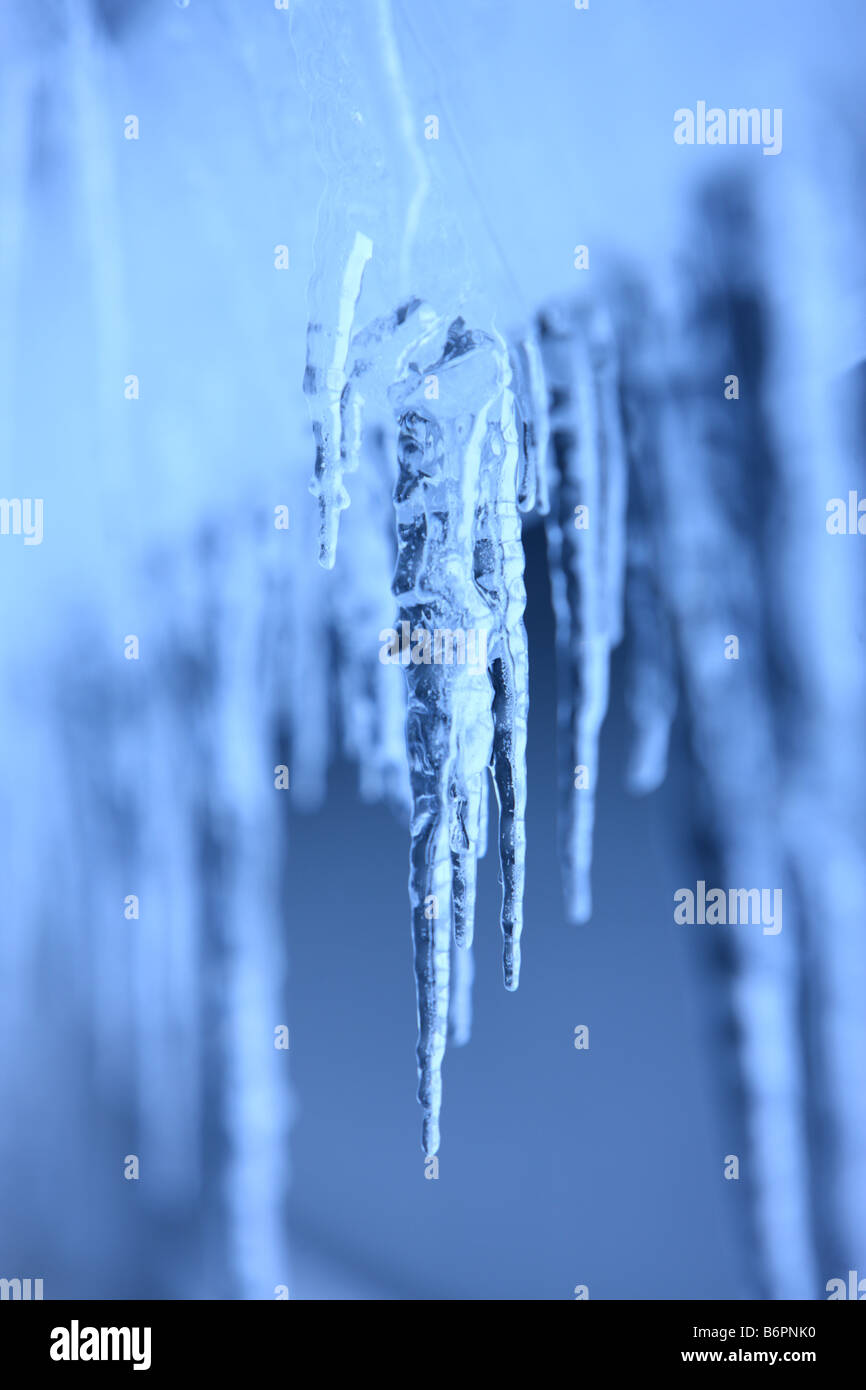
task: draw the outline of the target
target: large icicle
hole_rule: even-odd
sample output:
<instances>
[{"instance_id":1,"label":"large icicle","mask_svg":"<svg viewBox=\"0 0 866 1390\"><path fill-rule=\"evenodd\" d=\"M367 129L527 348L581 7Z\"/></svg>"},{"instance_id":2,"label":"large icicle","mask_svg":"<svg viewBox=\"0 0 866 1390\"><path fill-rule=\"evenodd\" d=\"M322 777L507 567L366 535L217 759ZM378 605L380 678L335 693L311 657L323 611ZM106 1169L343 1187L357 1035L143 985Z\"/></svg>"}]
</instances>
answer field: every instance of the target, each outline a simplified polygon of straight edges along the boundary
<instances>
[{"instance_id":1,"label":"large icicle","mask_svg":"<svg viewBox=\"0 0 866 1390\"><path fill-rule=\"evenodd\" d=\"M439 329L418 346L391 393L400 428L396 497L398 556L393 590L400 603L401 658L408 680L407 741L413 802L410 881L419 1019L419 1097L424 1113L422 1145L428 1155L438 1150L442 1063L449 1023L450 950L465 951L472 940L475 868L484 817L484 782L490 767L499 799L505 984L516 989L519 975L524 863L525 756L528 674L523 614L525 599L517 494L518 448L514 399L505 345L485 333L470 330L457 318L443 337ZM461 998L452 1014L452 1030L459 1038L466 1032L465 978L460 979ZM438 385L434 398L424 387L433 377ZM453 642L456 659L448 659L446 642Z\"/></svg>"}]
</instances>

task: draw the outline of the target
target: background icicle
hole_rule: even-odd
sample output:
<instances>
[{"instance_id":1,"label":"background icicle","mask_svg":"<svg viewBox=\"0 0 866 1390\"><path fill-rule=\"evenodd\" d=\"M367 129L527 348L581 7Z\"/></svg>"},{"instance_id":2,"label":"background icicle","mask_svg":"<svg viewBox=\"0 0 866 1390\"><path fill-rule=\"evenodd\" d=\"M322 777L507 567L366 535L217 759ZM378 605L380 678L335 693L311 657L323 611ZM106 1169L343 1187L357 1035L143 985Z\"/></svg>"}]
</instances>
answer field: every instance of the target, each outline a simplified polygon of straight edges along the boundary
<instances>
[{"instance_id":1,"label":"background icicle","mask_svg":"<svg viewBox=\"0 0 866 1390\"><path fill-rule=\"evenodd\" d=\"M551 397L550 508L545 520L557 637L558 717L560 756L562 866L565 896L571 918L581 924L591 917L591 873L595 796L599 770L599 738L608 703L610 651L622 638L625 570L625 521L627 473L620 412L616 346L608 318L579 308L550 306L542 320L542 348Z\"/></svg>"}]
</instances>

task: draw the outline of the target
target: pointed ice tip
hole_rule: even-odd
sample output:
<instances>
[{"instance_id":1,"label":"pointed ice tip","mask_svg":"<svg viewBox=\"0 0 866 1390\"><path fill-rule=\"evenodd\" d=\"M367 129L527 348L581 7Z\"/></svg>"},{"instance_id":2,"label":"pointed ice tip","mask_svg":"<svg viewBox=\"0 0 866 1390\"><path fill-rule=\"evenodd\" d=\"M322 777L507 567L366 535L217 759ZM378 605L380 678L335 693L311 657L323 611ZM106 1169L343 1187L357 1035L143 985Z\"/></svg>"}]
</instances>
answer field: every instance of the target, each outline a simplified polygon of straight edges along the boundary
<instances>
[{"instance_id":1,"label":"pointed ice tip","mask_svg":"<svg viewBox=\"0 0 866 1390\"><path fill-rule=\"evenodd\" d=\"M319 541L319 564L324 568L329 570L334 568L336 556L339 530L339 511L323 503L320 514Z\"/></svg>"},{"instance_id":2,"label":"pointed ice tip","mask_svg":"<svg viewBox=\"0 0 866 1390\"><path fill-rule=\"evenodd\" d=\"M455 922L454 929L454 941L456 946L462 951L468 951L474 944L474 922L463 919Z\"/></svg>"},{"instance_id":3,"label":"pointed ice tip","mask_svg":"<svg viewBox=\"0 0 866 1390\"><path fill-rule=\"evenodd\" d=\"M655 725L640 730L628 764L626 779L627 789L631 795L642 796L650 794L658 789L666 780L670 731L670 723L660 721Z\"/></svg>"},{"instance_id":4,"label":"pointed ice tip","mask_svg":"<svg viewBox=\"0 0 866 1390\"><path fill-rule=\"evenodd\" d=\"M440 1142L440 1134L438 1121L432 1117L428 1116L424 1120L422 1131L422 1137L421 1148L426 1157L432 1157L438 1153Z\"/></svg>"},{"instance_id":5,"label":"pointed ice tip","mask_svg":"<svg viewBox=\"0 0 866 1390\"><path fill-rule=\"evenodd\" d=\"M665 779L664 773L659 774L655 771L640 771L630 773L626 780L626 788L629 794L636 797L641 797L649 795L659 789Z\"/></svg>"},{"instance_id":6,"label":"pointed ice tip","mask_svg":"<svg viewBox=\"0 0 866 1390\"><path fill-rule=\"evenodd\" d=\"M505 949L503 961L504 984L506 989L510 992L516 991L519 985L520 965L520 952L509 945Z\"/></svg>"}]
</instances>

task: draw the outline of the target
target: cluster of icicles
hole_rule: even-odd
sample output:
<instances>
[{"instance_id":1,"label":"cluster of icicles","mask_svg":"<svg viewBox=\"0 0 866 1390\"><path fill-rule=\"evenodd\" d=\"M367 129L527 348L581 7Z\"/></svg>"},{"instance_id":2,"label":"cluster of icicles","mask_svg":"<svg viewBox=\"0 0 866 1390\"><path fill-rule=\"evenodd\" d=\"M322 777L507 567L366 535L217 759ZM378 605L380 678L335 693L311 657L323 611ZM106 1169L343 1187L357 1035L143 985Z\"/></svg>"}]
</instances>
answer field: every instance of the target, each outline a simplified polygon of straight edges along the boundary
<instances>
[{"instance_id":1,"label":"cluster of icicles","mask_svg":"<svg viewBox=\"0 0 866 1390\"><path fill-rule=\"evenodd\" d=\"M398 654L407 679L406 739L411 799L410 889L419 1021L418 1059L425 1154L437 1152L445 1042L468 1040L477 861L486 850L490 779L498 805L504 981L509 991L518 988L524 892L528 662L521 513L536 511L544 518L550 555L561 679L560 721L570 751L563 758L563 860L567 901L573 921L589 920L594 793L600 728L606 711L610 651L622 638L626 558L627 465L614 328L609 315L581 308L550 310L517 342L442 316L416 298L353 337L329 337L312 324L305 387L311 400L318 457L312 486L320 507L320 561L328 569L335 563L340 512L350 504L343 477L363 467L389 474L389 449L398 461L393 491L398 548L392 591L399 605L395 629L406 634L471 633L486 661L412 660L407 642ZM642 687L635 783L649 789L663 778L672 698L660 698L656 688ZM350 302L359 296L367 247L357 236L343 284ZM393 376L376 396L384 354ZM343 305L345 322L355 313L352 302Z\"/></svg>"},{"instance_id":2,"label":"cluster of icicles","mask_svg":"<svg viewBox=\"0 0 866 1390\"><path fill-rule=\"evenodd\" d=\"M755 253L748 193L731 187L707 191L696 212L721 227L716 278L697 268L666 326L638 281L623 276L601 304L562 300L538 312L531 330L509 341L410 299L392 316L337 339L310 325L306 386L319 446L313 488L320 505L321 561L333 565L346 475L355 471L341 557L339 625L346 670L343 717L361 766L362 795L403 795L411 815L410 877L419 1018L418 1058L425 1153L438 1149L444 1046L468 1039L476 862L486 847L488 772L498 801L505 984L518 986L522 918L528 668L521 526L543 517L556 626L562 862L569 921L588 921L599 738L607 707L611 651L625 633L625 698L634 732L626 779L634 793L652 792L665 779L673 718L682 700L695 865L708 881L785 885L785 931L775 937L745 932L699 942L711 968L696 986L703 1015L738 1046L724 1050L720 1072L748 1133L751 1205L768 1288L778 1297L813 1296L816 1249L825 1268L844 1261L864 1227L861 1174L864 951L856 905L866 885L862 840L847 825L864 825L863 789L843 751L856 737L864 691L862 663L843 654L816 594L831 599L838 630L855 631L863 568L860 551L827 545L823 504L852 474L849 428L858 378L832 400L803 402L792 383L821 351L820 333L806 331L808 305L792 318L786 356L767 353L770 278ZM393 671L370 661L371 619L381 608L389 553L398 624L486 631L486 668L407 663L406 747L396 739ZM809 1193L814 1174L833 1175L831 1209L816 1211ZM364 269L345 279L340 322L351 325ZM747 386L740 399L724 388L737 365ZM810 1129L811 1119L832 1107L833 1131ZM726 635L738 634L741 660L724 659ZM822 469L810 460L808 441L822 441Z\"/></svg>"}]
</instances>

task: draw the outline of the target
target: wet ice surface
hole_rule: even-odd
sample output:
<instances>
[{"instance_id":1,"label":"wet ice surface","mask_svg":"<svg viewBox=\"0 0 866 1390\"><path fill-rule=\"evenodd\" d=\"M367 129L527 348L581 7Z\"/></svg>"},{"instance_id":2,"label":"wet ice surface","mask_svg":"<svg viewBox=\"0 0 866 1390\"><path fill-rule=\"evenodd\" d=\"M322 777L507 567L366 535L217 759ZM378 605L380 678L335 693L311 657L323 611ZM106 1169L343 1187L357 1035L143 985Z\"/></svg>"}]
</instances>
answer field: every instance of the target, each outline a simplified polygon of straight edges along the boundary
<instances>
[{"instance_id":1,"label":"wet ice surface","mask_svg":"<svg viewBox=\"0 0 866 1390\"><path fill-rule=\"evenodd\" d=\"M528 680L518 482L535 493L538 446L520 447L518 425L529 435L536 423L527 403L519 420L506 344L488 333L470 330L460 317L446 325L421 303L414 301L357 335L352 351L353 368L341 391L343 452L329 463L318 456L315 484L323 506L321 528L323 558L333 560L326 538L333 534L331 503L344 457L357 457L363 447L364 411L376 402L369 382L383 358L398 369L387 394L396 436L398 471L393 498L398 549L393 584L401 646L393 655L405 670L407 685L406 738L411 794L410 886L419 1018L419 1097L424 1113L423 1148L429 1155L438 1151L442 1061L450 1025L454 1041L466 1041L470 1024L471 950L474 930L477 859L485 841L490 777L497 800L502 886L503 971L507 989L518 987L525 848L525 762ZM453 652L442 645L444 633L455 645Z\"/></svg>"}]
</instances>

